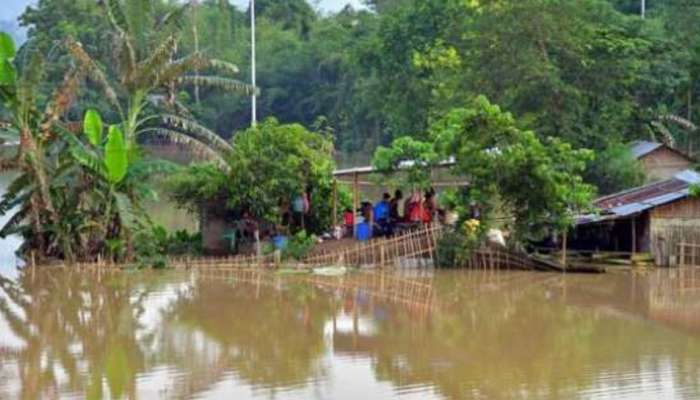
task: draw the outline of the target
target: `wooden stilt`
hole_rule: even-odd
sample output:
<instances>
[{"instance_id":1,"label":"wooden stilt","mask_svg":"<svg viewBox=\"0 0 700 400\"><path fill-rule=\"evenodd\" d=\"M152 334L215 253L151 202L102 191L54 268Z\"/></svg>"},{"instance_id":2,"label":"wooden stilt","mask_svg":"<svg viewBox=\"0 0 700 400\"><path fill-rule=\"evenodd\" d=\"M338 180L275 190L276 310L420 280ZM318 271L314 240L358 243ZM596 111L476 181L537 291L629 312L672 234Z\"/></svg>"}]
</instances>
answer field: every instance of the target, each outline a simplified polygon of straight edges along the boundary
<instances>
[{"instance_id":1,"label":"wooden stilt","mask_svg":"<svg viewBox=\"0 0 700 400\"><path fill-rule=\"evenodd\" d=\"M334 230L338 224L337 223L337 218L338 214L337 205L338 201L337 200L337 179L333 179L332 194L333 198L332 209L332 226Z\"/></svg>"},{"instance_id":2,"label":"wooden stilt","mask_svg":"<svg viewBox=\"0 0 700 400\"><path fill-rule=\"evenodd\" d=\"M632 254L635 254L637 251L637 243L636 222L636 217L632 217L631 221L632 239Z\"/></svg>"},{"instance_id":3,"label":"wooden stilt","mask_svg":"<svg viewBox=\"0 0 700 400\"><path fill-rule=\"evenodd\" d=\"M354 173L353 182L353 210L352 210L354 218L353 219L353 233L354 237L357 237L357 231L358 221L357 210L359 207L359 177L358 173Z\"/></svg>"},{"instance_id":4,"label":"wooden stilt","mask_svg":"<svg viewBox=\"0 0 700 400\"><path fill-rule=\"evenodd\" d=\"M567 229L563 231L562 240L562 261L561 259L563 270L566 271L567 267L567 251L568 243L567 245L568 233L568 229Z\"/></svg>"}]
</instances>

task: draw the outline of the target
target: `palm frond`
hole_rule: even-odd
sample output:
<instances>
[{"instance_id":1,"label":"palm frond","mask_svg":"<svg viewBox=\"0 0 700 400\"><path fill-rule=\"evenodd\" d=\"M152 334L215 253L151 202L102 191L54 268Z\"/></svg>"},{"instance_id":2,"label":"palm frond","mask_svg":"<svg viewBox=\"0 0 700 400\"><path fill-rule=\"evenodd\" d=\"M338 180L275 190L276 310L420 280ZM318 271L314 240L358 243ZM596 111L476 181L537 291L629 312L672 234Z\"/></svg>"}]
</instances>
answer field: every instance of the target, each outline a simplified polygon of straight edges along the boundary
<instances>
[{"instance_id":1,"label":"palm frond","mask_svg":"<svg viewBox=\"0 0 700 400\"><path fill-rule=\"evenodd\" d=\"M151 0L125 0L122 10L123 9L128 27L128 33L130 38L133 38L136 49L142 54L146 47L146 42L149 32L154 27L150 23L150 17L153 11L153 5Z\"/></svg>"},{"instance_id":2,"label":"palm frond","mask_svg":"<svg viewBox=\"0 0 700 400\"><path fill-rule=\"evenodd\" d=\"M136 76L144 80L152 80L155 72L168 62L170 58L176 49L177 41L176 37L174 35L170 35L153 51L152 55L140 63L137 68Z\"/></svg>"},{"instance_id":3,"label":"palm frond","mask_svg":"<svg viewBox=\"0 0 700 400\"><path fill-rule=\"evenodd\" d=\"M125 35L129 28L127 20L123 9L121 4L119 0L105 0L106 11L110 22L116 30Z\"/></svg>"},{"instance_id":4,"label":"palm frond","mask_svg":"<svg viewBox=\"0 0 700 400\"><path fill-rule=\"evenodd\" d=\"M182 115L186 117L193 117L192 113L187 106L182 103L182 102L175 100L171 104L174 110L177 114Z\"/></svg>"},{"instance_id":5,"label":"palm frond","mask_svg":"<svg viewBox=\"0 0 700 400\"><path fill-rule=\"evenodd\" d=\"M183 25L184 18L188 11L190 7L190 3L188 2L174 10L168 13L160 20L156 26L157 30L161 32L173 33L178 31L182 29Z\"/></svg>"},{"instance_id":6,"label":"palm frond","mask_svg":"<svg viewBox=\"0 0 700 400\"><path fill-rule=\"evenodd\" d=\"M175 81L186 73L189 72L202 69L208 65L208 60L201 55L196 53L168 63L158 70L157 75L158 78L155 82L156 86L161 84L168 83Z\"/></svg>"},{"instance_id":7,"label":"palm frond","mask_svg":"<svg viewBox=\"0 0 700 400\"><path fill-rule=\"evenodd\" d=\"M22 174L13 180L7 188L0 202L0 215L5 215L19 204L21 204L34 189L33 182L29 174Z\"/></svg>"},{"instance_id":8,"label":"palm frond","mask_svg":"<svg viewBox=\"0 0 700 400\"><path fill-rule=\"evenodd\" d=\"M172 115L163 115L163 121L170 127L182 131L183 133L194 137L200 141L209 144L218 151L224 154L228 154L234 150L231 145L214 132L203 126L191 120Z\"/></svg>"},{"instance_id":9,"label":"palm frond","mask_svg":"<svg viewBox=\"0 0 700 400\"><path fill-rule=\"evenodd\" d=\"M665 121L672 122L681 127L687 130L694 131L698 129L697 125L696 125L691 121L687 119L677 115L671 114L663 115L660 118L661 121Z\"/></svg>"},{"instance_id":10,"label":"palm frond","mask_svg":"<svg viewBox=\"0 0 700 400\"><path fill-rule=\"evenodd\" d=\"M23 69L18 84L18 96L21 102L25 104L35 104L36 97L39 92L39 85L43 82L45 75L44 58L40 52L36 50L30 50L32 56L29 56L29 60Z\"/></svg>"},{"instance_id":11,"label":"palm frond","mask_svg":"<svg viewBox=\"0 0 700 400\"><path fill-rule=\"evenodd\" d=\"M24 232L28 228L24 224L28 214L26 209L18 211L10 217L0 230L0 238L6 238L13 235Z\"/></svg>"},{"instance_id":12,"label":"palm frond","mask_svg":"<svg viewBox=\"0 0 700 400\"><path fill-rule=\"evenodd\" d=\"M117 53L116 58L119 63L119 67L121 78L121 83L127 87L131 86L135 78L138 77L137 70L137 58L136 53L129 39L124 37L120 41L120 43L117 48Z\"/></svg>"},{"instance_id":13,"label":"palm frond","mask_svg":"<svg viewBox=\"0 0 700 400\"><path fill-rule=\"evenodd\" d=\"M651 124L655 129L655 133L659 133L661 137L660 141L671 147L675 147L675 139L672 133L668 130L666 126L661 123L657 121L653 121Z\"/></svg>"},{"instance_id":14,"label":"palm frond","mask_svg":"<svg viewBox=\"0 0 700 400\"><path fill-rule=\"evenodd\" d=\"M105 176L106 172L104 164L99 155L95 154L93 150L89 148L74 135L64 130L60 129L58 131L61 136L68 144L68 150L75 160L81 165L93 171L101 176Z\"/></svg>"},{"instance_id":15,"label":"palm frond","mask_svg":"<svg viewBox=\"0 0 700 400\"><path fill-rule=\"evenodd\" d=\"M237 80L214 76L191 76L182 76L177 79L178 83L183 84L189 84L202 86L206 86L231 92L247 95L252 95L253 93L260 94L259 89L243 82Z\"/></svg>"},{"instance_id":16,"label":"palm frond","mask_svg":"<svg viewBox=\"0 0 700 400\"><path fill-rule=\"evenodd\" d=\"M47 105L43 120L41 126L41 130L45 141L48 140L50 135L50 130L52 126L69 108L74 101L78 92L80 83L84 76L83 70L79 69L73 69L66 74L62 83L54 92L51 99Z\"/></svg>"},{"instance_id":17,"label":"palm frond","mask_svg":"<svg viewBox=\"0 0 700 400\"><path fill-rule=\"evenodd\" d=\"M226 72L232 74L238 74L240 71L238 67L234 64L222 60L214 59L209 59L208 62L210 68L223 72Z\"/></svg>"},{"instance_id":18,"label":"palm frond","mask_svg":"<svg viewBox=\"0 0 700 400\"><path fill-rule=\"evenodd\" d=\"M181 166L175 163L166 160L156 159L141 159L131 165L128 172L128 179L135 179L141 181L145 180L155 175L171 174L181 170Z\"/></svg>"},{"instance_id":19,"label":"palm frond","mask_svg":"<svg viewBox=\"0 0 700 400\"><path fill-rule=\"evenodd\" d=\"M128 230L133 231L139 227L139 219L135 211L134 206L131 200L123 193L115 193L115 200L116 208L121 225Z\"/></svg>"},{"instance_id":20,"label":"palm frond","mask_svg":"<svg viewBox=\"0 0 700 400\"><path fill-rule=\"evenodd\" d=\"M172 142L173 143L182 145L188 148L197 159L202 160L210 161L216 164L223 172L230 173L230 167L223 156L209 146L183 133L169 129L163 128L151 128L140 132L143 133L150 132Z\"/></svg>"},{"instance_id":21,"label":"palm frond","mask_svg":"<svg viewBox=\"0 0 700 400\"><path fill-rule=\"evenodd\" d=\"M108 101L123 115L123 111L118 99L116 92L111 85L105 74L97 64L85 51L80 43L69 37L66 41L66 45L71 56L78 64L87 71L87 75L101 87Z\"/></svg>"}]
</instances>

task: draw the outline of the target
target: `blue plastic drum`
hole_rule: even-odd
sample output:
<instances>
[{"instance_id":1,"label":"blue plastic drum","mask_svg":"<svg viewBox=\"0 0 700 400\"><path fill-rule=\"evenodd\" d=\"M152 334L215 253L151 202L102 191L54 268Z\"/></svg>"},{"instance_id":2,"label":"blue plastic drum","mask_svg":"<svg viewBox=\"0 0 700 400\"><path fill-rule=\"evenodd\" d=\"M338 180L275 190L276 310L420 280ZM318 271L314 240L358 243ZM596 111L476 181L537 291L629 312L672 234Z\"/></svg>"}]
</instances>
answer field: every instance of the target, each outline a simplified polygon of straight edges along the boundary
<instances>
[{"instance_id":1,"label":"blue plastic drum","mask_svg":"<svg viewBox=\"0 0 700 400\"><path fill-rule=\"evenodd\" d=\"M362 222L364 223L359 223L357 226L357 239L361 241L365 241L370 240L372 236L372 232L371 225L366 222Z\"/></svg>"}]
</instances>

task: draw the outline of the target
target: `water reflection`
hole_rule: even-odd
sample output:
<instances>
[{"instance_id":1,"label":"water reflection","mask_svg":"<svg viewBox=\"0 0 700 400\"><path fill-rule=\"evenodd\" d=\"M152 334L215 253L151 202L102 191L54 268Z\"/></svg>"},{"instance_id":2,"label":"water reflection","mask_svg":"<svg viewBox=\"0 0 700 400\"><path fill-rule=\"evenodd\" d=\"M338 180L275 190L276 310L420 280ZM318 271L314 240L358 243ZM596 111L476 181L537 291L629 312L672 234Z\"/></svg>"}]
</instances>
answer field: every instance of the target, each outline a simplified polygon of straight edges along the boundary
<instances>
[{"instance_id":1,"label":"water reflection","mask_svg":"<svg viewBox=\"0 0 700 400\"><path fill-rule=\"evenodd\" d=\"M381 398L511 399L540 398L700 398L700 270L658 271L642 275L568 276L511 272L443 272L409 276L365 273L340 277L283 276L249 271L197 273L95 273L68 270L34 271L27 269L10 278L0 276L0 398L38 399L42 398L135 399L172 398L302 398L306 399Z\"/></svg>"}]
</instances>

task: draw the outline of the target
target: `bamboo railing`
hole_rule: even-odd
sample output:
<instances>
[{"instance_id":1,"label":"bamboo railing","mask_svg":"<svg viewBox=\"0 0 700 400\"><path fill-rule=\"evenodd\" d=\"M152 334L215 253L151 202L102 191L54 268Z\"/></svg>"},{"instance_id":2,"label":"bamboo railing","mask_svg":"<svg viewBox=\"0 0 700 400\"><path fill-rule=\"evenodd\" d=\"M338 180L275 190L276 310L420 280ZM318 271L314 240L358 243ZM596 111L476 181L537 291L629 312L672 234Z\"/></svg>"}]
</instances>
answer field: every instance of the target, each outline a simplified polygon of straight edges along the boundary
<instances>
[{"instance_id":1,"label":"bamboo railing","mask_svg":"<svg viewBox=\"0 0 700 400\"><path fill-rule=\"evenodd\" d=\"M364 266L381 267L396 265L401 259L420 258L428 257L433 260L436 255L437 243L443 232L443 226L437 225L428 225L408 231L407 233L390 238L380 238L365 242L359 242L349 247L339 250L317 254L303 259L303 264L312 267L321 266L338 265L360 267Z\"/></svg>"}]
</instances>

